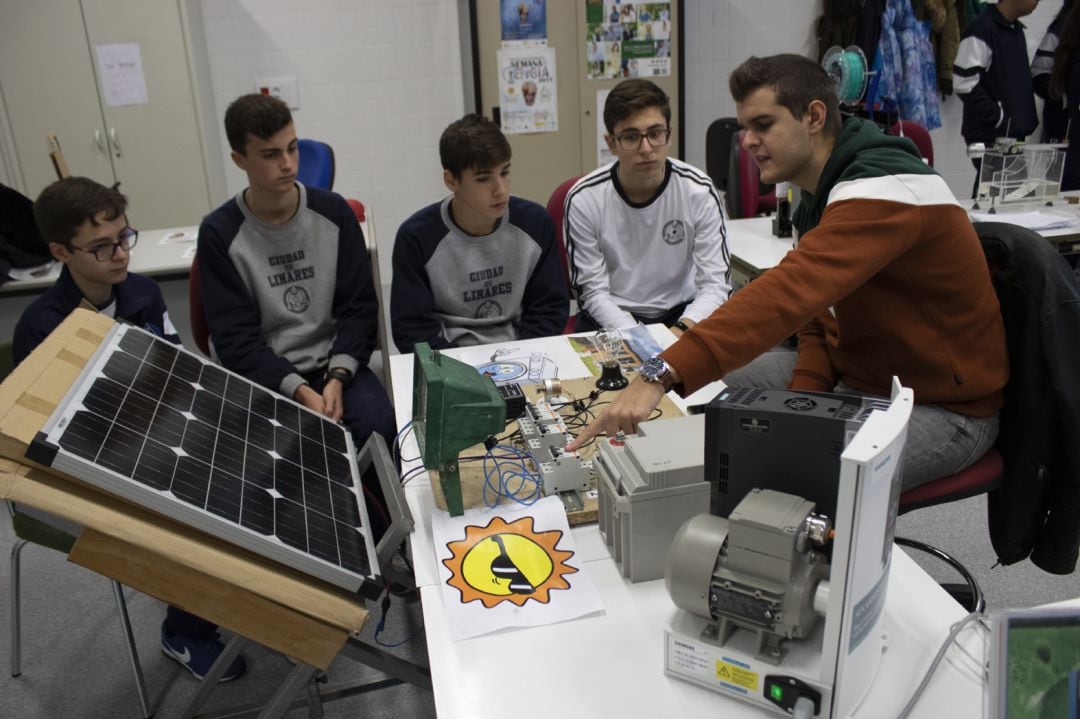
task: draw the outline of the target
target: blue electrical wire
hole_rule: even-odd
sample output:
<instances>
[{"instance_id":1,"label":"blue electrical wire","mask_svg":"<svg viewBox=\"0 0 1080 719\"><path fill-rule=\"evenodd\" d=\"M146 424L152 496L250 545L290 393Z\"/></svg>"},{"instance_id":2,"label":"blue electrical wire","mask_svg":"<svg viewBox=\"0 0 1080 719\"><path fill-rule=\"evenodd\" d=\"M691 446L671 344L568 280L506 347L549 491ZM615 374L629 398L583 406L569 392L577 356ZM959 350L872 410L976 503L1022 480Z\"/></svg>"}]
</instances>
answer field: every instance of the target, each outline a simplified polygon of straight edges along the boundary
<instances>
[{"instance_id":1,"label":"blue electrical wire","mask_svg":"<svg viewBox=\"0 0 1080 719\"><path fill-rule=\"evenodd\" d=\"M508 498L524 506L532 505L542 497L540 477L526 467L525 460L531 460L535 466L537 463L530 453L508 445L496 445L489 449L483 460L483 469L485 480L482 490L482 494L485 504L490 508L496 508L502 498ZM507 454L517 461L511 461L506 454L497 456L492 453L497 449ZM517 478L517 484L512 488L510 482ZM531 486L531 490L522 495Z\"/></svg>"},{"instance_id":2,"label":"blue electrical wire","mask_svg":"<svg viewBox=\"0 0 1080 719\"><path fill-rule=\"evenodd\" d=\"M407 435L409 431L413 430L414 421L412 419L404 425L395 437L394 442L394 459L399 460L404 463L409 462L418 461L420 457L406 459L402 455L401 443Z\"/></svg>"}]
</instances>

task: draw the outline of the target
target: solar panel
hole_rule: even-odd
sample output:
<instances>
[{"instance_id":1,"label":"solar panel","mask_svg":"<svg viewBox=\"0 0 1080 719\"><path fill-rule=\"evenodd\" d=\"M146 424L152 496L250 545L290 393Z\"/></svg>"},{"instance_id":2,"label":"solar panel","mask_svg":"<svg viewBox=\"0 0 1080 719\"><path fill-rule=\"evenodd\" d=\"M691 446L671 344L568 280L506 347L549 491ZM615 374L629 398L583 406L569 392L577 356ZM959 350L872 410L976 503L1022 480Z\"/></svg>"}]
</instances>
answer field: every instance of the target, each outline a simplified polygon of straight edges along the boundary
<instances>
[{"instance_id":1,"label":"solar panel","mask_svg":"<svg viewBox=\"0 0 1080 719\"><path fill-rule=\"evenodd\" d=\"M26 453L30 458L165 515L351 591L357 591L365 579L379 572L359 477L354 445L346 428L137 327L116 324Z\"/></svg>"}]
</instances>

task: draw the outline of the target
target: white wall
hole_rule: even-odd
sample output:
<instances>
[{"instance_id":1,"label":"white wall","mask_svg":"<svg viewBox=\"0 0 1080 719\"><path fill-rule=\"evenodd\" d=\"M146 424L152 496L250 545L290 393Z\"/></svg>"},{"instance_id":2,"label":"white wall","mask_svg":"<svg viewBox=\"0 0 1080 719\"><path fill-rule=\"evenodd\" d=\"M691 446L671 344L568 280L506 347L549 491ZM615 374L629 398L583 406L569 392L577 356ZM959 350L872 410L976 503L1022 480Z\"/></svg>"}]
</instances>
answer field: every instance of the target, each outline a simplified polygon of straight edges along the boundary
<instances>
[{"instance_id":1,"label":"white wall","mask_svg":"<svg viewBox=\"0 0 1080 719\"><path fill-rule=\"evenodd\" d=\"M733 69L749 56L791 52L817 57L817 42L813 29L816 18L822 14L823 0L686 0L686 93L684 98L686 113L686 161L705 168L705 138L707 127L715 118L735 116L735 108L727 89L728 76ZM959 198L969 198L975 174L960 133L962 104L954 94L941 103L942 127L931 132L934 148L935 166ZM1034 53L1049 23L1061 6L1061 0L1048 0L1040 3L1036 11L1024 20L1030 56Z\"/></svg>"},{"instance_id":2,"label":"white wall","mask_svg":"<svg viewBox=\"0 0 1080 719\"><path fill-rule=\"evenodd\" d=\"M372 207L385 281L389 281L390 252L397 226L419 207L446 194L436 147L443 128L464 113L458 6L449 0L224 0L201 0L208 68L224 166L227 197L246 187L245 177L229 160L222 119L229 103L241 94L253 92L256 77L296 75L301 108L293 113L299 136L322 140L334 147L336 162L335 191Z\"/></svg>"},{"instance_id":3,"label":"white wall","mask_svg":"<svg viewBox=\"0 0 1080 719\"><path fill-rule=\"evenodd\" d=\"M191 12L192 40L197 87L210 134L208 146L212 188L220 202L244 187L244 176L230 164L221 119L230 100L253 89L256 76L296 75L302 108L294 113L299 135L324 140L334 147L337 159L336 190L373 207L385 281L389 281L390 250L398 224L419 207L444 195L436 144L443 127L464 113L467 82L462 64L460 0L184 0ZM706 127L713 119L736 114L727 90L727 76L745 57L791 51L816 57L816 41L812 29L824 0L686 0L686 65L685 70L686 160L703 168ZM960 198L969 196L973 175L959 131L962 104L952 95L942 103L943 127L932 132L937 167ZM1025 21L1032 54L1061 0L1046 0ZM4 161L6 130L0 114L0 159ZM163 177L162 191L183 191L169 186ZM6 178L5 163L0 161L0 181Z\"/></svg>"}]
</instances>

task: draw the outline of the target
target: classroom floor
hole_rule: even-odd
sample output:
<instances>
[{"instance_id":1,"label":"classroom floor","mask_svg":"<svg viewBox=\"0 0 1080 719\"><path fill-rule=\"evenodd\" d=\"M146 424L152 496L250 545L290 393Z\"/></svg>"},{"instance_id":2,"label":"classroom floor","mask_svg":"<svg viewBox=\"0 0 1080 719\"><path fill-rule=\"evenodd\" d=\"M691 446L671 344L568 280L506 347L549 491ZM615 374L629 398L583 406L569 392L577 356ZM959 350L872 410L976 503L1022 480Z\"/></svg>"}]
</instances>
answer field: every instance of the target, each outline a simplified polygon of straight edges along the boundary
<instances>
[{"instance_id":1,"label":"classroom floor","mask_svg":"<svg viewBox=\"0 0 1080 719\"><path fill-rule=\"evenodd\" d=\"M138 717L138 707L108 580L66 561L60 553L32 545L23 551L23 675L16 679L9 676L9 603L0 606L0 716L32 719L63 716L84 717ZM1080 596L1080 574L1050 576L1027 562L1009 567L997 567L986 533L985 498L979 497L945 506L921 510L898 519L898 534L924 540L952 553L973 572L983 588L990 609L1041 604ZM158 718L176 717L197 685L187 672L159 652L159 627L165 611L162 602L128 589L126 596L152 707ZM292 667L284 657L251 644L245 652L250 666L249 675L217 688L204 710L215 711L267 700ZM325 717L407 717L419 719L436 716L432 693L405 684L328 704L324 706ZM418 663L427 664L420 606L394 599L381 640L391 644L413 637L393 652ZM0 586L9 587L8 550L14 541L7 512L0 512ZM328 685L375 674L349 660L339 659L328 671ZM948 571L915 556L939 580L953 580ZM373 614L364 635L370 641L380 610L372 605ZM306 709L295 709L288 717L308 716Z\"/></svg>"},{"instance_id":2,"label":"classroom floor","mask_svg":"<svg viewBox=\"0 0 1080 719\"><path fill-rule=\"evenodd\" d=\"M139 717L140 711L109 580L67 561L63 554L31 544L22 551L22 676L10 677L10 604L5 600L0 607L0 716L24 719L64 717ZM160 651L160 626L166 610L162 602L127 588L125 595L152 711L158 719L178 717L198 685L189 673ZM249 672L238 680L217 686L202 711L213 712L266 702L294 666L283 656L250 642L244 650ZM409 685L400 685L331 702L323 706L324 717L363 717L367 719L436 717L432 693ZM380 640L387 644L406 643L389 651L412 662L428 665L419 604L394 598ZM341 657L326 672L325 688L358 679L379 678L380 673ZM9 551L14 542L9 515L6 510L0 511L0 581L5 599L9 596L10 578ZM368 603L372 614L361 638L371 643L380 615L379 606ZM310 716L304 707L287 713L289 717Z\"/></svg>"}]
</instances>

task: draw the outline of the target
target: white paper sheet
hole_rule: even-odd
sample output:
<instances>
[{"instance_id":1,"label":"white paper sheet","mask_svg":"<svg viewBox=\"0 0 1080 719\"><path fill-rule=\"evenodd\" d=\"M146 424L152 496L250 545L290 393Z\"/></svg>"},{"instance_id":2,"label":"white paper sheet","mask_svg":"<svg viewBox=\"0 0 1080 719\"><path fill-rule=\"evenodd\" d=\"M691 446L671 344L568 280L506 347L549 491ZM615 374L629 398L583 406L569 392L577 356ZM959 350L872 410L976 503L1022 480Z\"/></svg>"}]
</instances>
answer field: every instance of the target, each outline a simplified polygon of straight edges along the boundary
<instances>
[{"instance_id":1,"label":"white paper sheet","mask_svg":"<svg viewBox=\"0 0 1080 719\"><path fill-rule=\"evenodd\" d=\"M457 348L445 350L445 354L475 367L480 371L490 376L498 384L513 382L521 384L535 384L551 378L570 379L588 377L593 375L567 341L553 341L548 338L529 340L522 340L495 345L486 345L482 348Z\"/></svg>"},{"instance_id":2,"label":"white paper sheet","mask_svg":"<svg viewBox=\"0 0 1080 719\"><path fill-rule=\"evenodd\" d=\"M969 213L972 221L983 222L1003 222L1018 225L1036 231L1066 228L1077 224L1080 219L1076 215L1052 210L1035 210L1026 212L998 212L994 214L973 211Z\"/></svg>"},{"instance_id":3,"label":"white paper sheet","mask_svg":"<svg viewBox=\"0 0 1080 719\"><path fill-rule=\"evenodd\" d=\"M121 43L117 44L100 44L95 47L105 104L112 107L119 106L144 105L149 103L148 93L141 59L140 46L136 43Z\"/></svg>"},{"instance_id":4,"label":"white paper sheet","mask_svg":"<svg viewBox=\"0 0 1080 719\"><path fill-rule=\"evenodd\" d=\"M54 261L50 261L38 266L25 268L11 268L8 272L8 278L14 280L23 280L41 277L49 273L57 263Z\"/></svg>"},{"instance_id":5,"label":"white paper sheet","mask_svg":"<svg viewBox=\"0 0 1080 719\"><path fill-rule=\"evenodd\" d=\"M595 585L583 569L561 500L550 496L526 507L502 506L495 510L485 508L467 511L462 517L450 517L448 513L435 509L432 515L433 537L450 632L455 641L514 627L540 626L569 620L602 611L604 606Z\"/></svg>"}]
</instances>

